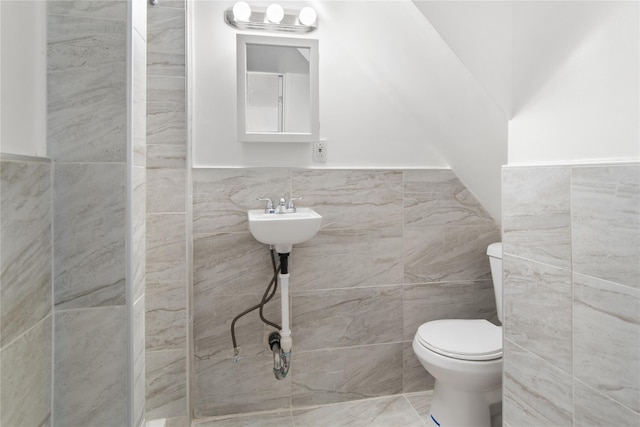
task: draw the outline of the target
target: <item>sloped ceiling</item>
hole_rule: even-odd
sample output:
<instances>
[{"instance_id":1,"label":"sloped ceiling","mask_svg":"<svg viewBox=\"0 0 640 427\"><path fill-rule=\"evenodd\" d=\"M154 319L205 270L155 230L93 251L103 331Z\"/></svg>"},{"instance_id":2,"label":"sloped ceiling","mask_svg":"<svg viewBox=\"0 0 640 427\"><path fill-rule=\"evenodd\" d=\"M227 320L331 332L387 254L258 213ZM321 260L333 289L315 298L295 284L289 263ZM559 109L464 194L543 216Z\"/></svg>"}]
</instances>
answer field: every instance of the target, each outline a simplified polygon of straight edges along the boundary
<instances>
[{"instance_id":1,"label":"sloped ceiling","mask_svg":"<svg viewBox=\"0 0 640 427\"><path fill-rule=\"evenodd\" d=\"M512 113L511 89L512 83L511 56L512 30L512 3L508 1L447 1L413 0L416 7L423 14L461 61L471 72L486 91L500 106L510 119Z\"/></svg>"},{"instance_id":2,"label":"sloped ceiling","mask_svg":"<svg viewBox=\"0 0 640 427\"><path fill-rule=\"evenodd\" d=\"M528 164L606 161L625 161L637 159L640 147L638 135L639 37L639 2L621 1L437 1L413 0L414 4L479 83L502 108L508 118L508 164Z\"/></svg>"}]
</instances>

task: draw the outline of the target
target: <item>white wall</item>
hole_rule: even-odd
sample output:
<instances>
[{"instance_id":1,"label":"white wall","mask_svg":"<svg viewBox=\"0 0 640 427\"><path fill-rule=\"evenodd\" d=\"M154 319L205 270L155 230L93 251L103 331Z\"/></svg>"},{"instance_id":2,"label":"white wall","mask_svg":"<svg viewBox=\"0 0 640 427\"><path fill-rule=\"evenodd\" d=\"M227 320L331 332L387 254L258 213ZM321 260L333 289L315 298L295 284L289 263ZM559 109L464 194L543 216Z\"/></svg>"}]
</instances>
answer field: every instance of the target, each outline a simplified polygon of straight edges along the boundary
<instances>
[{"instance_id":1,"label":"white wall","mask_svg":"<svg viewBox=\"0 0 640 427\"><path fill-rule=\"evenodd\" d=\"M2 4L0 1L0 153L4 152L3 151L2 136L2 101L1 103L2 97L2 62L3 64L2 55Z\"/></svg>"},{"instance_id":2,"label":"white wall","mask_svg":"<svg viewBox=\"0 0 640 427\"><path fill-rule=\"evenodd\" d=\"M513 98L514 116L509 125L509 164L569 163L640 160L639 61L639 2L562 2L518 2L514 4L513 39Z\"/></svg>"},{"instance_id":3,"label":"white wall","mask_svg":"<svg viewBox=\"0 0 640 427\"><path fill-rule=\"evenodd\" d=\"M0 40L1 70L0 74L1 106L0 104L1 140L0 152L14 154L43 157L47 155L46 142L46 113L47 109L46 98L46 60L47 52L46 29L46 1L11 1L1 0L0 5L1 11Z\"/></svg>"},{"instance_id":4,"label":"white wall","mask_svg":"<svg viewBox=\"0 0 640 427\"><path fill-rule=\"evenodd\" d=\"M286 8L298 8L306 3L312 5L319 14L319 29L307 37L320 39L320 134L328 143L328 160L326 164L313 163L309 144L281 144L239 143L236 136L236 89L235 30L223 23L223 11L232 6L234 2L194 1L193 52L194 69L193 90L193 136L194 164L201 167L274 166L346 168L406 168L451 167L497 220L500 216L500 166L506 162L506 116L499 106L487 93L410 1L283 2Z\"/></svg>"}]
</instances>

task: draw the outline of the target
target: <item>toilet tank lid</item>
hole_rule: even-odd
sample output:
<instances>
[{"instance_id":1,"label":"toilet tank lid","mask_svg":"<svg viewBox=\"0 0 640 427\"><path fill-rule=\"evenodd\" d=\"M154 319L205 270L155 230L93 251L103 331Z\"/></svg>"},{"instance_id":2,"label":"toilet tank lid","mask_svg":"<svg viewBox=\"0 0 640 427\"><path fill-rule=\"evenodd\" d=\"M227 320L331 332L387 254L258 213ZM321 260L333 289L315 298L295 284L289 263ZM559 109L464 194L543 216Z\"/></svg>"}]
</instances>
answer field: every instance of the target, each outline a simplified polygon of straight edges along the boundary
<instances>
[{"instance_id":1,"label":"toilet tank lid","mask_svg":"<svg viewBox=\"0 0 640 427\"><path fill-rule=\"evenodd\" d=\"M497 243L490 244L487 249L487 255L491 257L502 259L502 242L495 242Z\"/></svg>"}]
</instances>

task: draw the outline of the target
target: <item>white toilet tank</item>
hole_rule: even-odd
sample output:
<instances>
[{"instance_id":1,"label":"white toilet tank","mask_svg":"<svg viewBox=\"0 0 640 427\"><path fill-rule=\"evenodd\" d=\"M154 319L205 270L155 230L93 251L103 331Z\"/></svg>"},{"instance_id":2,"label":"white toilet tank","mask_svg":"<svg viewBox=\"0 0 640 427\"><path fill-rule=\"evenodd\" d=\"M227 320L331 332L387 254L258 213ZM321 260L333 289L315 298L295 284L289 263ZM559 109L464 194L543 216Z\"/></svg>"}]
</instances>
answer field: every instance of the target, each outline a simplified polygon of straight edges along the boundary
<instances>
[{"instance_id":1,"label":"white toilet tank","mask_svg":"<svg viewBox=\"0 0 640 427\"><path fill-rule=\"evenodd\" d=\"M497 312L498 319L502 322L503 321L502 298L503 276L502 259L503 255L502 250L502 242L497 242L488 246L487 250L487 254L489 257L491 272L493 281Z\"/></svg>"}]
</instances>

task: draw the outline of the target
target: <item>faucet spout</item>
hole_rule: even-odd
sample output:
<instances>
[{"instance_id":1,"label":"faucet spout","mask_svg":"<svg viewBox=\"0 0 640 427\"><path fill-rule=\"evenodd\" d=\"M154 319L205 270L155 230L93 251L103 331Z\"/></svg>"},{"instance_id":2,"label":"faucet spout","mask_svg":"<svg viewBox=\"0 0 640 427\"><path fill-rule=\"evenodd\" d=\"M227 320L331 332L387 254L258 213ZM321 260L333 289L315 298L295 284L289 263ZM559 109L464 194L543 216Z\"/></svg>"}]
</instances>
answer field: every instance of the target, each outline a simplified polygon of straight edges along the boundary
<instances>
[{"instance_id":1,"label":"faucet spout","mask_svg":"<svg viewBox=\"0 0 640 427\"><path fill-rule=\"evenodd\" d=\"M282 198L280 198L276 212L278 214L283 214L287 212L286 200L283 196Z\"/></svg>"}]
</instances>

